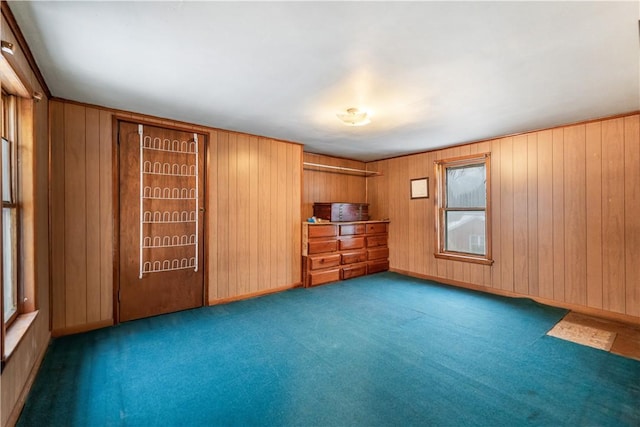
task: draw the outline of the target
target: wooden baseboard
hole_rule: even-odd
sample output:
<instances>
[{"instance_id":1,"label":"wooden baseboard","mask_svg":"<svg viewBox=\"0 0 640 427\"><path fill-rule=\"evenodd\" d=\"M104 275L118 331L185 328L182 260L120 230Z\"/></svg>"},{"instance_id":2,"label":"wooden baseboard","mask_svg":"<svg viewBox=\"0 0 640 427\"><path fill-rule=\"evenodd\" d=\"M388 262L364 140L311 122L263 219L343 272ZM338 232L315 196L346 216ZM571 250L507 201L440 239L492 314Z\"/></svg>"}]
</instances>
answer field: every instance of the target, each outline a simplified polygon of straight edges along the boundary
<instances>
[{"instance_id":1,"label":"wooden baseboard","mask_svg":"<svg viewBox=\"0 0 640 427\"><path fill-rule=\"evenodd\" d=\"M79 333L85 332L115 325L113 319L104 320L65 328L55 329L51 332L53 337L57 337Z\"/></svg>"},{"instance_id":2,"label":"wooden baseboard","mask_svg":"<svg viewBox=\"0 0 640 427\"><path fill-rule=\"evenodd\" d=\"M208 303L210 306L223 304L252 298L280 292L295 288L303 286L302 285L301 281L293 284L269 289L236 296L224 298L213 299L209 299Z\"/></svg>"},{"instance_id":3,"label":"wooden baseboard","mask_svg":"<svg viewBox=\"0 0 640 427\"><path fill-rule=\"evenodd\" d=\"M49 335L38 355L30 371L24 386L18 397L17 401L8 418L6 425L9 426L14 426L17 422L21 413L29 393L32 387L38 372L46 354L51 336Z\"/></svg>"},{"instance_id":4,"label":"wooden baseboard","mask_svg":"<svg viewBox=\"0 0 640 427\"><path fill-rule=\"evenodd\" d=\"M592 316L624 323L636 326L640 325L640 317L580 305L571 303L566 303L551 299L512 292L510 291L472 284L459 281L426 275L398 269L390 269L390 271L409 276L433 281L454 286L488 293L503 296L515 298L528 298L543 304L566 309L579 313Z\"/></svg>"}]
</instances>

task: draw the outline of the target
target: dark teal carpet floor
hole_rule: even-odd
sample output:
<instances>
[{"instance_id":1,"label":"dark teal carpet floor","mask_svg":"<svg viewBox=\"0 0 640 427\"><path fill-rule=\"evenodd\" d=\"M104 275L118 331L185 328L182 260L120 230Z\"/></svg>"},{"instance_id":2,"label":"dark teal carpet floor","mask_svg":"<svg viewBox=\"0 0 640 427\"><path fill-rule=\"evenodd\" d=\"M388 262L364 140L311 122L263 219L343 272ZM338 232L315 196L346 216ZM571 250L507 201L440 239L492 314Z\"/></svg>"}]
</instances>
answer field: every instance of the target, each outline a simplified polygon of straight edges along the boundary
<instances>
[{"instance_id":1,"label":"dark teal carpet floor","mask_svg":"<svg viewBox=\"0 0 640 427\"><path fill-rule=\"evenodd\" d=\"M114 327L52 340L19 422L19 426L380 426L508 426L525 425L572 426L640 426L640 362L544 335L567 312L523 299L510 299L454 288L389 272L310 289L298 289L226 305L198 309L126 323Z\"/></svg>"}]
</instances>

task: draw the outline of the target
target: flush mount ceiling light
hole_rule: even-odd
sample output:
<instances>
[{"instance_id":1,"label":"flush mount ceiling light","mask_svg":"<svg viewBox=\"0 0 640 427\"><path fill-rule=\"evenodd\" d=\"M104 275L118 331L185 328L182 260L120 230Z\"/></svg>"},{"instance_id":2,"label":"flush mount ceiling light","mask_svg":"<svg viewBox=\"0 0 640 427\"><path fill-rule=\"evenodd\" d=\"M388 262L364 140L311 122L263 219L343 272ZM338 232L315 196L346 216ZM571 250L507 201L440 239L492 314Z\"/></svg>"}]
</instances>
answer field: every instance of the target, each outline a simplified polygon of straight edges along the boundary
<instances>
[{"instance_id":1,"label":"flush mount ceiling light","mask_svg":"<svg viewBox=\"0 0 640 427\"><path fill-rule=\"evenodd\" d=\"M369 117L367 112L360 111L356 108L348 108L345 113L338 113L337 116L345 125L352 126L362 126L370 123L371 121Z\"/></svg>"}]
</instances>

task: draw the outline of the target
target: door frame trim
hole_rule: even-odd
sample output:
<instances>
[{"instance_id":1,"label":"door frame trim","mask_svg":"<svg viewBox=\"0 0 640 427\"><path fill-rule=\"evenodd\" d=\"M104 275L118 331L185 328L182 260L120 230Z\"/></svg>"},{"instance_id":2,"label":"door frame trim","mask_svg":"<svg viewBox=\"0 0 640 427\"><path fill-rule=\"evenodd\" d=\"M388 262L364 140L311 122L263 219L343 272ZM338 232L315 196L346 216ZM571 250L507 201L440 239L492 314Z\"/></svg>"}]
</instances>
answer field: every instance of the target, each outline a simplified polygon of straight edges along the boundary
<instances>
[{"instance_id":1,"label":"door frame trim","mask_svg":"<svg viewBox=\"0 0 640 427\"><path fill-rule=\"evenodd\" d=\"M113 325L120 324L119 310L120 306L119 296L120 290L120 210L120 168L119 155L120 151L119 144L119 126L121 122L125 122L190 133L196 133L204 137L203 145L204 153L204 174L202 191L204 200L203 205L204 209L203 222L203 258L201 263L203 274L203 295L202 306L208 306L208 246L209 238L208 234L209 226L208 212L209 208L209 200L207 193L209 174L209 142L211 138L211 131L204 131L202 127L194 125L193 127L183 126L167 123L128 117L125 115L113 114L112 119L112 181L113 189L112 193L113 199L113 250Z\"/></svg>"}]
</instances>

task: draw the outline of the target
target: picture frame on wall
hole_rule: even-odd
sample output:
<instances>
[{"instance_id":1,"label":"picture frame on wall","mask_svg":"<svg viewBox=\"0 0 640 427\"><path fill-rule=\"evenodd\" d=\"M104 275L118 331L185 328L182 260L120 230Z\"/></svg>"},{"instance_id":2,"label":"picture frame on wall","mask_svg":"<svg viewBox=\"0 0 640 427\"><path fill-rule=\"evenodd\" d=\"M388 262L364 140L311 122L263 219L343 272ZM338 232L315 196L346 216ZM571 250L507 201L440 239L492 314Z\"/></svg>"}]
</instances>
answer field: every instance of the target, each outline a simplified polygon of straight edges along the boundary
<instances>
[{"instance_id":1,"label":"picture frame on wall","mask_svg":"<svg viewBox=\"0 0 640 427\"><path fill-rule=\"evenodd\" d=\"M421 178L411 179L410 187L411 191L411 199L416 199L429 198L428 177L423 177Z\"/></svg>"}]
</instances>

